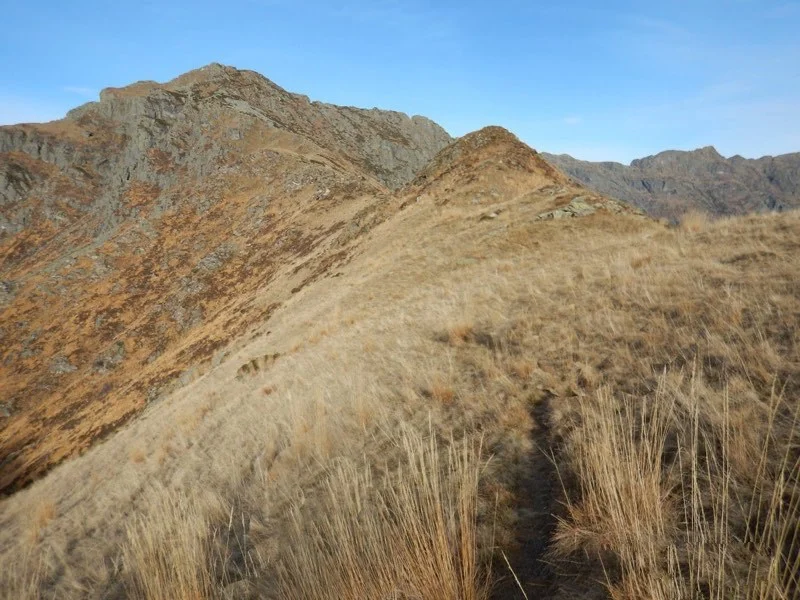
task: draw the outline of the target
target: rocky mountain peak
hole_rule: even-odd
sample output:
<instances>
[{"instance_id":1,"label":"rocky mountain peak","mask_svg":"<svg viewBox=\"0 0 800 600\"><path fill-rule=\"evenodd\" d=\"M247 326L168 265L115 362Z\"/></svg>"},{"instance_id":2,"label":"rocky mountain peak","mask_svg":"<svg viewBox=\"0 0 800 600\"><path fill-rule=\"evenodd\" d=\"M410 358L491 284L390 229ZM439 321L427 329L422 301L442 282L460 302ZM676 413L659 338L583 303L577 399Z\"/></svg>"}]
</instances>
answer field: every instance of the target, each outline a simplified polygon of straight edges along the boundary
<instances>
[{"instance_id":1,"label":"rocky mountain peak","mask_svg":"<svg viewBox=\"0 0 800 600\"><path fill-rule=\"evenodd\" d=\"M265 319L283 301L348 258L359 235L379 220L380 198L408 182L452 138L432 121L391 111L333 106L287 91L257 73L214 64L161 83L146 80L125 87L104 89L99 99L72 110L65 119L48 123L0 127L0 380L3 384L0 457L0 491L18 488L111 429L191 375L190 368L207 362L228 342ZM46 424L41 416L44 405L51 412Z\"/></svg>"},{"instance_id":2,"label":"rocky mountain peak","mask_svg":"<svg viewBox=\"0 0 800 600\"><path fill-rule=\"evenodd\" d=\"M448 174L459 177L466 176L467 180L474 179L481 173L486 177L503 172L516 172L537 180L528 182L535 186L566 182L565 177L543 159L538 152L525 144L504 128L496 126L489 126L458 139L441 151L419 175L415 181L418 185L435 179L438 185L442 185L443 177Z\"/></svg>"},{"instance_id":3,"label":"rocky mountain peak","mask_svg":"<svg viewBox=\"0 0 800 600\"><path fill-rule=\"evenodd\" d=\"M502 127L490 126L459 138L439 152L404 191L406 198L404 205L430 198L437 205L447 204L465 206L483 205L488 206L499 202L501 198L515 198L527 193L534 193L546 187L556 188L568 183L567 178L548 163L535 151Z\"/></svg>"},{"instance_id":4,"label":"rocky mountain peak","mask_svg":"<svg viewBox=\"0 0 800 600\"><path fill-rule=\"evenodd\" d=\"M640 168L644 169L653 166L681 166L685 168L691 168L701 163L723 161L726 159L712 146L707 146L691 151L682 151L670 150L659 153L655 155L633 160L629 165L633 168Z\"/></svg>"},{"instance_id":5,"label":"rocky mountain peak","mask_svg":"<svg viewBox=\"0 0 800 600\"><path fill-rule=\"evenodd\" d=\"M20 231L30 217L25 207L16 205L53 168L61 169L72 191L65 199L79 212L100 206L113 212L120 208L119 199L134 180L156 191L173 185L179 173L203 176L220 161L229 161L278 132L292 136L304 147L327 155L342 169L360 171L362 176L394 189L406 183L452 138L431 120L390 111L368 110L311 102L304 96L290 93L257 73L214 64L186 73L162 85L148 80L120 88L104 88L99 101L87 103L69 112L65 120L44 124L0 127L0 153L6 154L0 162L0 194L8 209L0 215L0 225L10 232ZM43 201L49 205L50 194L43 194ZM112 228L116 221L103 225ZM62 215L67 223L71 215Z\"/></svg>"}]
</instances>

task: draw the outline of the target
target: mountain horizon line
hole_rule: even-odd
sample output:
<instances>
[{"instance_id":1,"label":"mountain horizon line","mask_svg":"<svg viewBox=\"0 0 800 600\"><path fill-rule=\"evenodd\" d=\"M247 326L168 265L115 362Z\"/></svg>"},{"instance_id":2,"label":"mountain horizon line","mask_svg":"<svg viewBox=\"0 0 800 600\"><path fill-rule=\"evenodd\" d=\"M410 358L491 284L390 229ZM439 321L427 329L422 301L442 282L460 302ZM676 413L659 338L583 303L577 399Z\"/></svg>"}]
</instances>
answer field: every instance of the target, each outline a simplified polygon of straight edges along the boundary
<instances>
[{"instance_id":1,"label":"mountain horizon line","mask_svg":"<svg viewBox=\"0 0 800 600\"><path fill-rule=\"evenodd\" d=\"M206 71L232 69L239 72L253 73L265 79L274 86L295 96L307 99L310 104L337 106L348 108L365 108L354 104L337 104L318 99L313 99L307 94L291 92L265 75L253 69L241 68L215 61L180 74L165 82L160 82L148 79L138 80L122 86L106 86L97 92L98 99L85 102L67 111L63 117L47 121L28 121L0 123L0 127L41 124L59 121L68 117L71 112L102 101L104 95L117 91L146 86L167 86L189 75ZM758 160L800 155L800 148L796 151L755 156L738 153L725 156L718 151L714 143L690 149L668 148L639 156L628 161L611 159L595 160L580 158L580 152L550 152L543 149L539 151L552 156L567 157L584 162L596 164L616 164L635 168L636 162L668 154L688 154L709 153L725 160ZM461 135L454 135L443 125L434 119L422 114L413 114L399 109L374 107L365 110L377 110L404 115L411 119L424 118L433 121L455 139L492 125L501 126L513 132L515 128L499 123L488 123L471 130ZM539 149L539 145L523 139L525 143Z\"/></svg>"}]
</instances>

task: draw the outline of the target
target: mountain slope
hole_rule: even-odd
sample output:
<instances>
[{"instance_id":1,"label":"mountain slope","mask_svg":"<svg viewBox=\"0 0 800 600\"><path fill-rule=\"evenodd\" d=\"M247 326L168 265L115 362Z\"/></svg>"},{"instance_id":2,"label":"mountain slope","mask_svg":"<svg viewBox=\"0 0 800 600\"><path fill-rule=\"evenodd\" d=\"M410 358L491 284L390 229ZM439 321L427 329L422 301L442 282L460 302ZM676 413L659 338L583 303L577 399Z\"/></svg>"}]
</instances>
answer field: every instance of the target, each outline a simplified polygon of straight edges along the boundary
<instances>
[{"instance_id":1,"label":"mountain slope","mask_svg":"<svg viewBox=\"0 0 800 600\"><path fill-rule=\"evenodd\" d=\"M320 104L287 92L257 74L212 64L162 85L148 82L102 92L100 101L75 109L61 122L0 128L0 307L2 432L0 490L16 490L61 460L80 451L175 386L191 380L227 343L264 319L294 291L348 258L350 242L368 225L389 189L409 180L450 138L442 129L424 118Z\"/></svg>"},{"instance_id":2,"label":"mountain slope","mask_svg":"<svg viewBox=\"0 0 800 600\"><path fill-rule=\"evenodd\" d=\"M0 589L21 598L23 588L61 597L365 598L393 588L420 598L489 598L481 583L493 559L494 598L518 597L504 555L530 598L643 598L663 585L684 585L667 577L675 559L702 586L719 584L713 549L702 545L711 527L725 518L725 563L731 586L750 555L761 562L777 554L768 544L757 547L735 534L746 520L734 510L781 494L795 507L797 471L782 472L780 447L760 449L761 438L784 444L795 404L785 406L775 390L796 399L798 367L797 213L725 221L697 233L667 227L626 206L575 186L502 128L487 128L451 143L411 184L384 198L371 228L362 232L349 260L290 295L265 322L254 322L218 364L80 457L68 462L0 504L0 541L5 565ZM739 499L728 512L681 524L682 507L699 497L723 507L714 490L723 485ZM669 444L635 451L651 435L638 427L664 427ZM748 489L762 460L770 461L769 480ZM779 565L772 581L754 571L754 585L784 586ZM639 412L669 406L669 416ZM715 456L706 466L691 462L704 454Z\"/></svg>"},{"instance_id":3,"label":"mountain slope","mask_svg":"<svg viewBox=\"0 0 800 600\"><path fill-rule=\"evenodd\" d=\"M305 136L261 130L254 152L192 180L200 192L217 182L224 199L195 218L193 204L153 225L156 243L137 270L158 275L134 283L141 295L122 314L144 319L163 304L160 295L205 288L203 321L174 336L151 370L116 350L97 363L97 375L132 382L203 360L183 350L201 338L217 343L216 356L108 436L0 502L0 597L356 600L387 596L427 600L586 599L797 597L800 512L799 400L800 396L800 214L793 211L672 227L571 181L507 131L492 126L447 144L408 184L391 191L342 153L331 155ZM219 243L246 244L231 262L225 252L191 254L210 235ZM104 281L104 295L131 281L123 270ZM171 329L162 328L135 339L144 345ZM65 434L54 422L52 447ZM269 169L251 174L269 156Z\"/></svg>"},{"instance_id":4,"label":"mountain slope","mask_svg":"<svg viewBox=\"0 0 800 600\"><path fill-rule=\"evenodd\" d=\"M158 359L170 368L188 368L199 359L183 350L194 340L232 342L207 371L158 402L150 403L144 414L95 449L67 463L28 489L16 493L5 507L1 530L26 537L21 509L27 495L63 497L71 509L59 506L53 526L72 541L56 550L94 593L112 594L115 578L87 571L86 564L115 553L124 539L120 508L137 504L143 486L199 481L242 498L258 493L260 482L245 474L261 462L281 455L271 468L275 478L284 469L287 497L294 496L294 476L315 488L316 470L307 468L322 457L351 456L352 452L374 453L367 438L410 411L412 423L425 418L430 409L443 410L441 425L456 432L475 416L465 412L464 422L452 412L443 371L411 373L416 368L410 358L419 352L439 352L441 331L467 315L438 315L442 307L430 303L432 293L439 296L461 279L479 278L487 260L507 260L522 240L534 240L539 227L548 232L546 215L583 197L587 218L618 219L623 228L646 220L635 212L572 185L528 147L501 128L488 128L457 140L442 150L413 182L391 194L373 185L371 198L314 200L313 188L282 203L273 200L270 211L301 209L290 223L303 233L334 212L364 228L353 233L348 226L313 244L312 256L287 254L271 280L250 285L235 278L248 264L240 257L232 268L220 267L214 285L231 288L220 300L215 319L196 326ZM397 376L413 396L407 404L393 394L385 403L367 397L360 413L366 429L360 431L348 406L339 404L350 385L367 390L381 389ZM150 383L150 371L138 362L106 366L102 381L114 376ZM275 537L287 537L289 522L278 520L279 502L264 517ZM307 435L308 451L268 449L270 443ZM227 198L220 210L229 231L236 231L238 203ZM209 217L169 223L196 238ZM63 597L78 583L56 573L48 585ZM55 426L40 435L55 450L70 443ZM129 310L139 316L151 305L160 305L158 294L140 296ZM68 493L61 485L88 477L93 482L86 490ZM315 423L326 427L326 413L339 423L320 439ZM275 237L248 235L256 244L275 249ZM251 303L260 310L254 320L239 316L239 310ZM500 404L486 407L488 423L502 417ZM89 473L109 473L114 463L121 465L120 477L91 477ZM508 452L524 453L527 423L521 420L521 446ZM151 252L169 255L172 245L164 241ZM140 345L159 338L157 332L142 332ZM97 423L110 408L104 403L104 413L84 417L87 423ZM422 334L413 321L418 318L435 332ZM180 262L166 268L172 277L182 276ZM291 273L304 260L313 264L292 278ZM92 531L110 532L99 545ZM212 398L208 411L193 406ZM439 408L429 402L444 393ZM126 360L142 356L126 349ZM113 406L120 406L125 397L115 396ZM392 460L389 451L376 460ZM146 513L157 508L145 501ZM242 476L243 489L232 482ZM324 258L313 263L314 251ZM228 337L211 337L223 330Z\"/></svg>"},{"instance_id":5,"label":"mountain slope","mask_svg":"<svg viewBox=\"0 0 800 600\"><path fill-rule=\"evenodd\" d=\"M549 162L583 184L599 192L631 203L658 217L676 218L690 210L697 210L720 216L786 210L800 206L800 154L790 154L753 160L736 156L726 160L712 146L690 152L670 151L633 161L629 166L611 162L595 163L577 160L567 155L544 155Z\"/></svg>"}]
</instances>

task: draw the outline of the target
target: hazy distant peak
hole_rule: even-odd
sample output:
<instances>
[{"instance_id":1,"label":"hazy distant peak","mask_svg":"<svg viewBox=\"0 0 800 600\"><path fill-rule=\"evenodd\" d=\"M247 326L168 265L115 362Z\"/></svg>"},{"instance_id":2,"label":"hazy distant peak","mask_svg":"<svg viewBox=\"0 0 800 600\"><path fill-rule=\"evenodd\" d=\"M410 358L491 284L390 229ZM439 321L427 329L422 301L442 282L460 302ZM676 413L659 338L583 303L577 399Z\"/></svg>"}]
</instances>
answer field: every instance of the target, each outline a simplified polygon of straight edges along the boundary
<instances>
[{"instance_id":1,"label":"hazy distant peak","mask_svg":"<svg viewBox=\"0 0 800 600\"><path fill-rule=\"evenodd\" d=\"M800 154L789 154L773 158L746 159L738 155L726 160L712 145L690 151L670 150L632 161L629 166L616 163L598 163L578 160L566 155L546 155L547 160L578 181L600 192L632 203L655 215L676 218L688 210L699 209L712 214L727 215L785 209L800 206Z\"/></svg>"},{"instance_id":2,"label":"hazy distant peak","mask_svg":"<svg viewBox=\"0 0 800 600\"><path fill-rule=\"evenodd\" d=\"M718 152L714 146L707 146L690 151L670 150L661 152L657 154L634 160L629 165L635 168L646 168L653 165L660 165L672 164L690 161L712 161L725 160L725 158Z\"/></svg>"}]
</instances>

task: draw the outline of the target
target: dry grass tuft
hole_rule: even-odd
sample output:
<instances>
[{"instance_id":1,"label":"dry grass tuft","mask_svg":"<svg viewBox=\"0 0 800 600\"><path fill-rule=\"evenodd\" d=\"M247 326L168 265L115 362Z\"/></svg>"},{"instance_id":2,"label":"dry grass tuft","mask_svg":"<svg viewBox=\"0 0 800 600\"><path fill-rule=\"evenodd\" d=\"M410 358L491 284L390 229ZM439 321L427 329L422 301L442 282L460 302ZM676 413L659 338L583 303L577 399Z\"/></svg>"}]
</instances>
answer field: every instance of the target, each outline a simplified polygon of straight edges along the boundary
<instances>
[{"instance_id":1,"label":"dry grass tuft","mask_svg":"<svg viewBox=\"0 0 800 600\"><path fill-rule=\"evenodd\" d=\"M551 552L562 558L585 552L603 562L611 597L622 599L648 598L661 599L685 598L782 600L796 597L800 590L800 462L797 451L800 434L797 405L793 414L784 400L776 396L762 410L760 422L746 423L731 418L731 398L725 393L713 398L693 380L688 386L673 387L664 376L654 397L641 402L615 399L604 389L594 399L582 398L579 411L584 422L570 441L568 453L578 483L574 490L566 489L567 515L560 520ZM734 462L736 457L750 456L748 463ZM751 436L754 425L761 435Z\"/></svg>"},{"instance_id":2,"label":"dry grass tuft","mask_svg":"<svg viewBox=\"0 0 800 600\"><path fill-rule=\"evenodd\" d=\"M309 519L302 507L295 506L291 517L294 525L286 560L281 570L282 598L307 600L335 598L346 600L386 597L428 600L480 600L488 598L488 566L479 556L477 526L478 484L481 470L480 447L467 443L453 444L441 451L434 436L425 437L407 429L397 440L402 449L402 458L397 470L382 477L377 476L369 466L350 462L339 464L327 479L325 495L314 519Z\"/></svg>"},{"instance_id":3,"label":"dry grass tuft","mask_svg":"<svg viewBox=\"0 0 800 600\"><path fill-rule=\"evenodd\" d=\"M682 230L689 232L695 233L703 231L707 229L710 223L710 219L707 214L698 210L691 210L683 215L680 220L680 226Z\"/></svg>"},{"instance_id":4,"label":"dry grass tuft","mask_svg":"<svg viewBox=\"0 0 800 600\"><path fill-rule=\"evenodd\" d=\"M157 463L161 466L165 464L170 457L174 455L176 451L174 446L171 441L167 440L163 440L156 453L155 458Z\"/></svg>"},{"instance_id":5,"label":"dry grass tuft","mask_svg":"<svg viewBox=\"0 0 800 600\"><path fill-rule=\"evenodd\" d=\"M450 344L456 346L461 345L468 341L472 335L474 330L473 325L462 323L450 327L447 332L447 338Z\"/></svg>"},{"instance_id":6,"label":"dry grass tuft","mask_svg":"<svg viewBox=\"0 0 800 600\"><path fill-rule=\"evenodd\" d=\"M154 504L147 518L134 518L127 528L127 543L124 548L124 564L129 577L129 592L131 597L143 600L201 600L212 597L213 578L209 568L210 560L209 525L202 509L185 495L153 494Z\"/></svg>"},{"instance_id":7,"label":"dry grass tuft","mask_svg":"<svg viewBox=\"0 0 800 600\"><path fill-rule=\"evenodd\" d=\"M44 531L50 523L56 516L56 507L54 502L50 501L42 501L34 509L30 518L29 525L29 540L34 543L40 540Z\"/></svg>"},{"instance_id":8,"label":"dry grass tuft","mask_svg":"<svg viewBox=\"0 0 800 600\"><path fill-rule=\"evenodd\" d=\"M631 259L630 264L631 268L635 270L645 267L652 263L652 255L646 254L642 255L635 256Z\"/></svg>"},{"instance_id":9,"label":"dry grass tuft","mask_svg":"<svg viewBox=\"0 0 800 600\"><path fill-rule=\"evenodd\" d=\"M521 379L528 379L536 370L537 366L535 361L525 358L515 358L511 364L511 372L517 377Z\"/></svg>"},{"instance_id":10,"label":"dry grass tuft","mask_svg":"<svg viewBox=\"0 0 800 600\"><path fill-rule=\"evenodd\" d=\"M444 405L448 405L453 403L456 397L456 392L452 386L441 380L435 380L431 385L428 391L428 395L438 402Z\"/></svg>"},{"instance_id":11,"label":"dry grass tuft","mask_svg":"<svg viewBox=\"0 0 800 600\"><path fill-rule=\"evenodd\" d=\"M39 549L30 547L22 550L3 564L3 580L0 590L5 598L16 600L38 600L45 597L42 593L42 581L45 566Z\"/></svg>"}]
</instances>

